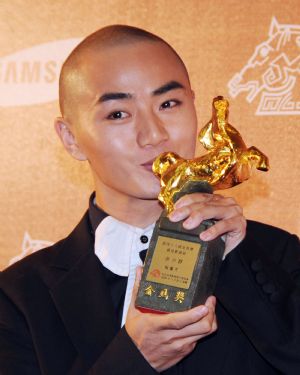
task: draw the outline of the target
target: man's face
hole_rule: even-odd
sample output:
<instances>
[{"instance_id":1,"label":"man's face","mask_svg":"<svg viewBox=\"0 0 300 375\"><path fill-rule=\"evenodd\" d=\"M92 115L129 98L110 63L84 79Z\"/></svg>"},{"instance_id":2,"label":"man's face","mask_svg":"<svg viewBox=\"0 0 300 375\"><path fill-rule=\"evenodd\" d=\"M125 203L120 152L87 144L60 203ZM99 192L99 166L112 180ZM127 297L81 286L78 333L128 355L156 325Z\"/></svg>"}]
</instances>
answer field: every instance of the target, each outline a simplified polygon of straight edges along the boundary
<instances>
[{"instance_id":1,"label":"man's face","mask_svg":"<svg viewBox=\"0 0 300 375\"><path fill-rule=\"evenodd\" d=\"M178 59L168 47L158 42L140 42L113 47L107 47L105 51L85 53L83 59L82 78L77 89L77 105L71 117L72 130L81 151L89 161L95 180L97 193L111 197L120 196L131 199L156 199L160 190L159 181L152 173L152 162L161 152L172 151L185 158L190 158L194 156L197 125L193 95L186 72Z\"/></svg>"}]
</instances>

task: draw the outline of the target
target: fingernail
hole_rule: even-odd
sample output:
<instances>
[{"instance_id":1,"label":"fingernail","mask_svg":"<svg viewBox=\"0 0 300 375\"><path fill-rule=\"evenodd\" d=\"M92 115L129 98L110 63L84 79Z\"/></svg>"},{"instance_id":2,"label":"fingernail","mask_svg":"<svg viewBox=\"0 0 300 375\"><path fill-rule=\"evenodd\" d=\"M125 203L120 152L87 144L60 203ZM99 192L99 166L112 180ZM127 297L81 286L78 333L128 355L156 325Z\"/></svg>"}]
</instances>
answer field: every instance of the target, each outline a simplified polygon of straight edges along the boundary
<instances>
[{"instance_id":1,"label":"fingernail","mask_svg":"<svg viewBox=\"0 0 300 375\"><path fill-rule=\"evenodd\" d=\"M210 298L209 296L206 302L205 305L206 306L208 305L206 304L211 305L214 307L216 306L216 298L214 296L210 296Z\"/></svg>"},{"instance_id":2,"label":"fingernail","mask_svg":"<svg viewBox=\"0 0 300 375\"><path fill-rule=\"evenodd\" d=\"M172 211L168 216L171 221L173 221L177 220L177 216L179 216L175 213L177 212Z\"/></svg>"},{"instance_id":3,"label":"fingernail","mask_svg":"<svg viewBox=\"0 0 300 375\"><path fill-rule=\"evenodd\" d=\"M174 207L177 208L175 209L180 208L186 205L187 203L186 201L188 200L184 197L175 202Z\"/></svg>"},{"instance_id":4,"label":"fingernail","mask_svg":"<svg viewBox=\"0 0 300 375\"><path fill-rule=\"evenodd\" d=\"M185 220L183 224L183 227L187 229L191 229L193 226L193 220L189 218L190 219Z\"/></svg>"},{"instance_id":5,"label":"fingernail","mask_svg":"<svg viewBox=\"0 0 300 375\"><path fill-rule=\"evenodd\" d=\"M169 213L169 219L172 221L178 221L182 219L183 218L181 213L180 213L176 211L172 211L170 215Z\"/></svg>"},{"instance_id":6,"label":"fingernail","mask_svg":"<svg viewBox=\"0 0 300 375\"><path fill-rule=\"evenodd\" d=\"M182 207L182 205L183 205L181 201L177 201L174 205L175 210L176 209Z\"/></svg>"},{"instance_id":7,"label":"fingernail","mask_svg":"<svg viewBox=\"0 0 300 375\"><path fill-rule=\"evenodd\" d=\"M205 231L200 234L200 239L201 239L205 241L210 240L211 238L211 234L209 232Z\"/></svg>"}]
</instances>

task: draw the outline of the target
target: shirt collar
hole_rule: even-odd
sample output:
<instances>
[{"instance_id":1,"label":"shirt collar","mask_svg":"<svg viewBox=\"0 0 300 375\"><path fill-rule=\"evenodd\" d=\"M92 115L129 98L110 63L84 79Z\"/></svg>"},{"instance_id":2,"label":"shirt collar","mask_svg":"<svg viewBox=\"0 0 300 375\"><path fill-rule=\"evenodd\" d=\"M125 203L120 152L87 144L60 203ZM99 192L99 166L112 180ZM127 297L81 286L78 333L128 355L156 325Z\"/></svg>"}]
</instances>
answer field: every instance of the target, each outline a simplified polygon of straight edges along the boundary
<instances>
[{"instance_id":1,"label":"shirt collar","mask_svg":"<svg viewBox=\"0 0 300 375\"><path fill-rule=\"evenodd\" d=\"M145 228L136 227L120 221L110 216L96 205L95 196L95 192L93 192L89 201L89 217L93 233L95 237L95 253L105 267L114 273L123 276L128 276L131 268L135 269L137 265L141 265L142 263L139 256L139 252L148 248L150 239L151 238L155 223L152 224ZM149 241L145 243L145 238Z\"/></svg>"},{"instance_id":2,"label":"shirt collar","mask_svg":"<svg viewBox=\"0 0 300 375\"><path fill-rule=\"evenodd\" d=\"M88 209L89 218L91 225L93 233L94 235L97 228L103 219L109 215L101 209L96 205L95 196L96 196L95 192L93 192L90 197L89 202L89 211Z\"/></svg>"},{"instance_id":3,"label":"shirt collar","mask_svg":"<svg viewBox=\"0 0 300 375\"><path fill-rule=\"evenodd\" d=\"M127 276L131 273L135 274L135 270L138 265L143 265L139 255L140 251L148 248L150 239L152 235L154 224L152 224L146 228L139 228L120 221L110 216L106 216L102 221L97 228L95 234L95 253L105 267L114 273L121 276ZM142 240L148 238L148 243Z\"/></svg>"}]
</instances>

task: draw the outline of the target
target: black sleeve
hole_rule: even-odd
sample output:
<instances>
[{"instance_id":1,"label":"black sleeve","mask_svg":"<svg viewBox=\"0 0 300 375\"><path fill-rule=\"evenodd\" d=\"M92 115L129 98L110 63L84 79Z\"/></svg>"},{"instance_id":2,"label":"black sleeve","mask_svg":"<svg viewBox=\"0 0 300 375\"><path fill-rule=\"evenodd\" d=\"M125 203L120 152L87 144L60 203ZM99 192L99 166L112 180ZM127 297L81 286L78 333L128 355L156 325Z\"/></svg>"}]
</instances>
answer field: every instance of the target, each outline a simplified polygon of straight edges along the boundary
<instances>
[{"instance_id":1,"label":"black sleeve","mask_svg":"<svg viewBox=\"0 0 300 375\"><path fill-rule=\"evenodd\" d=\"M0 375L30 375L51 374L51 370L42 368L37 358L36 353L30 334L30 330L22 314L8 297L0 290ZM85 363L80 356L76 357L68 374L71 375L82 375L86 374L95 375L99 375L103 374L108 375L154 375L158 373L149 365L130 338L123 327L117 334L112 341L91 367L87 368Z\"/></svg>"},{"instance_id":2,"label":"black sleeve","mask_svg":"<svg viewBox=\"0 0 300 375\"><path fill-rule=\"evenodd\" d=\"M103 374L112 375L124 375L128 374L133 375L153 375L158 374L149 364L144 358L128 335L124 326L115 337L114 339L89 371L88 374L93 375Z\"/></svg>"},{"instance_id":3,"label":"black sleeve","mask_svg":"<svg viewBox=\"0 0 300 375\"><path fill-rule=\"evenodd\" d=\"M298 238L278 229L264 226L256 229L255 225L251 224L245 239L240 245L227 256L222 266L217 288L219 301L227 311L236 321L260 354L275 368L285 374L300 374L300 247Z\"/></svg>"},{"instance_id":4,"label":"black sleeve","mask_svg":"<svg viewBox=\"0 0 300 375\"><path fill-rule=\"evenodd\" d=\"M28 328L22 315L0 289L0 304L1 308L0 313L0 375L16 375L20 374L25 375L34 375L41 374L29 332Z\"/></svg>"}]
</instances>

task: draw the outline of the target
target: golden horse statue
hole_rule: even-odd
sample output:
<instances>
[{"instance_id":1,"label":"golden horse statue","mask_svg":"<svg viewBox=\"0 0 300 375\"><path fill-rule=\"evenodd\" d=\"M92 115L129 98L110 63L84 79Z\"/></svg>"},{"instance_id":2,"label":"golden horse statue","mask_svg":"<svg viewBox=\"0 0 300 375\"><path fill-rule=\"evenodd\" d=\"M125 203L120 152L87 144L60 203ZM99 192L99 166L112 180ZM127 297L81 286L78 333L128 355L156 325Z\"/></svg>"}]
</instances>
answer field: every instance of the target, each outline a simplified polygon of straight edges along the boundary
<instances>
[{"instance_id":1,"label":"golden horse statue","mask_svg":"<svg viewBox=\"0 0 300 375\"><path fill-rule=\"evenodd\" d=\"M152 168L155 175L161 179L161 191L158 198L165 206L168 212L173 211L174 201L174 196L183 189L187 182L193 182L202 181L207 183L215 190L225 189L236 185L246 180L250 177L251 168L254 166L259 170L266 171L269 169L268 157L254 146L247 148L239 132L232 126L228 122L228 111L229 103L221 95L213 99L212 110L212 119L200 132L198 138L200 142L209 153L194 159L183 159L178 154L171 152L166 152L159 155L155 160Z\"/></svg>"}]
</instances>

